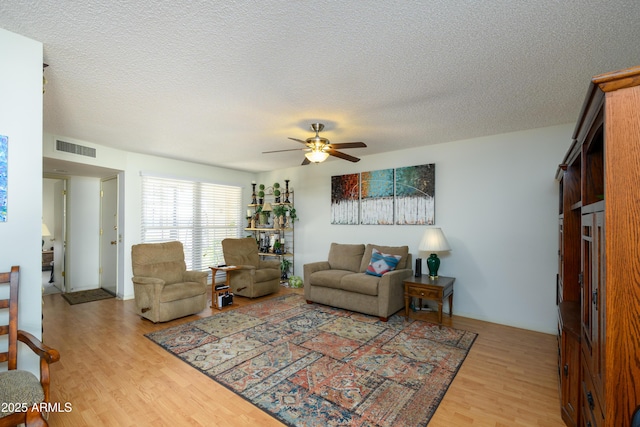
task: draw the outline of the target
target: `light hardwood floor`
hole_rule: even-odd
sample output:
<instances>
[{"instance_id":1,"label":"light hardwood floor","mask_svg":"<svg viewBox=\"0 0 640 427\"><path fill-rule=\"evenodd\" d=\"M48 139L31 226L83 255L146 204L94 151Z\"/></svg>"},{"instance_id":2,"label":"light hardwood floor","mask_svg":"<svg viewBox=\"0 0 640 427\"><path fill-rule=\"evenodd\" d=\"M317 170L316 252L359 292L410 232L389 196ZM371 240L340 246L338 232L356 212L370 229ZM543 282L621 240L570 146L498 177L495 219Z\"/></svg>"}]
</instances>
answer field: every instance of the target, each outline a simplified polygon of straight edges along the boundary
<instances>
[{"instance_id":1,"label":"light hardwood floor","mask_svg":"<svg viewBox=\"0 0 640 427\"><path fill-rule=\"evenodd\" d=\"M134 301L106 300L71 306L59 295L44 295L44 342L60 351L61 360L52 366L52 402L71 403L71 412L51 413L49 420L52 426L283 426L278 421L164 350L143 336L146 333L215 314L218 310L208 308L199 314L163 324L154 324L134 314ZM450 319L445 313L444 323L457 328L477 332L479 336L428 427L475 426L565 426L561 420L557 379L557 348L555 336L454 316ZM436 313L417 313L416 317L437 320ZM235 307L260 300L236 298ZM282 288L281 293L302 291Z\"/></svg>"}]
</instances>

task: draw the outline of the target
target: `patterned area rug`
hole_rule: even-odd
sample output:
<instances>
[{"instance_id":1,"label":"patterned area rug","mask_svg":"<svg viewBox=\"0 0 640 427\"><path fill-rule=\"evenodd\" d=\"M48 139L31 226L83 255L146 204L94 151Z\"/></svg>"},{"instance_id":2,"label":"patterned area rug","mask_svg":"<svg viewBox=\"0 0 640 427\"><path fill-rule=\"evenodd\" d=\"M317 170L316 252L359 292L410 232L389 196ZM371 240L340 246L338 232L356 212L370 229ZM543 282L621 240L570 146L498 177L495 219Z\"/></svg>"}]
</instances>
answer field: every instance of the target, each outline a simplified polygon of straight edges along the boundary
<instances>
[{"instance_id":1,"label":"patterned area rug","mask_svg":"<svg viewBox=\"0 0 640 427\"><path fill-rule=\"evenodd\" d=\"M293 294L217 314L207 318L148 334L148 338L289 426L426 426L435 411L474 342L477 334L420 321L406 320L403 316L393 315L386 324L377 318L316 304L307 304L301 295Z\"/></svg>"},{"instance_id":2,"label":"patterned area rug","mask_svg":"<svg viewBox=\"0 0 640 427\"><path fill-rule=\"evenodd\" d=\"M101 288L95 289L62 294L62 297L71 305L85 303L100 300L111 298L114 298L114 295L108 292Z\"/></svg>"}]
</instances>

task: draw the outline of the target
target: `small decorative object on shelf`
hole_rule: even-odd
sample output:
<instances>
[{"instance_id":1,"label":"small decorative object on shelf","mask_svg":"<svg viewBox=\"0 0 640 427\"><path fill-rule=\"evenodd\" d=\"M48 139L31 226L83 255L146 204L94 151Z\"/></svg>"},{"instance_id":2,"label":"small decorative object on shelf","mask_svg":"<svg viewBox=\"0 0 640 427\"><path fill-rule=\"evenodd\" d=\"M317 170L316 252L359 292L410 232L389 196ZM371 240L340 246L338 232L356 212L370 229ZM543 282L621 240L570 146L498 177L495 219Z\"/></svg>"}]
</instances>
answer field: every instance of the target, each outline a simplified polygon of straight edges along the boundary
<instances>
[{"instance_id":1,"label":"small decorative object on shelf","mask_svg":"<svg viewBox=\"0 0 640 427\"><path fill-rule=\"evenodd\" d=\"M256 185L255 181L252 181L252 199L251 204L257 204L257 203L256 196L257 198L256 191Z\"/></svg>"},{"instance_id":2,"label":"small decorative object on shelf","mask_svg":"<svg viewBox=\"0 0 640 427\"><path fill-rule=\"evenodd\" d=\"M273 192L275 200L275 203L280 203L281 199L280 185L277 181L273 186Z\"/></svg>"},{"instance_id":3,"label":"small decorative object on shelf","mask_svg":"<svg viewBox=\"0 0 640 427\"><path fill-rule=\"evenodd\" d=\"M284 203L290 203L289 198L290 193L289 192L289 184L290 180L289 179L285 179L285 194L284 192L285 198Z\"/></svg>"}]
</instances>

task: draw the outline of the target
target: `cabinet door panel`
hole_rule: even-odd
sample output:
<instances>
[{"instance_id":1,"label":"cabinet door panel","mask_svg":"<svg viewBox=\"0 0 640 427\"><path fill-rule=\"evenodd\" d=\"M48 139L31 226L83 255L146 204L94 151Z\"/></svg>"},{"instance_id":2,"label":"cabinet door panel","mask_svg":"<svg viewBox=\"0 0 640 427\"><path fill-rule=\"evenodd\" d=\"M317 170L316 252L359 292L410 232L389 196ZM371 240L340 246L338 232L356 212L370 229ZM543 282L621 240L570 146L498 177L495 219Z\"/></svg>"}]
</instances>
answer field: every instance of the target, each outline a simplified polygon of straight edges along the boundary
<instances>
[{"instance_id":1,"label":"cabinet door panel","mask_svg":"<svg viewBox=\"0 0 640 427\"><path fill-rule=\"evenodd\" d=\"M581 286L582 290L581 294L582 342L583 351L587 359L586 361L590 370L592 369L593 351L594 324L593 317L593 301L596 296L593 292L593 260L594 238L594 214L588 214L582 216L582 261Z\"/></svg>"}]
</instances>

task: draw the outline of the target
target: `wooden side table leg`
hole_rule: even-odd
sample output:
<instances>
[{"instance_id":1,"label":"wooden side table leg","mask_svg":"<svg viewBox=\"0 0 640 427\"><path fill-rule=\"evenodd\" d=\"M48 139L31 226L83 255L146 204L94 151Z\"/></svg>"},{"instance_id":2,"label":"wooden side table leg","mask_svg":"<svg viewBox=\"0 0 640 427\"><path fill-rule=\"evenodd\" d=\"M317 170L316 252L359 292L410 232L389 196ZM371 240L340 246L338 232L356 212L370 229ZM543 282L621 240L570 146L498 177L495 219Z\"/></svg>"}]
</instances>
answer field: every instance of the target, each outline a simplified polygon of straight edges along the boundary
<instances>
[{"instance_id":1,"label":"wooden side table leg","mask_svg":"<svg viewBox=\"0 0 640 427\"><path fill-rule=\"evenodd\" d=\"M215 270L211 276L211 308L216 308L216 273Z\"/></svg>"},{"instance_id":2,"label":"wooden side table leg","mask_svg":"<svg viewBox=\"0 0 640 427\"><path fill-rule=\"evenodd\" d=\"M409 296L405 293L405 316L407 320L409 317L409 300L410 300Z\"/></svg>"},{"instance_id":3,"label":"wooden side table leg","mask_svg":"<svg viewBox=\"0 0 640 427\"><path fill-rule=\"evenodd\" d=\"M449 296L449 316L452 317L452 313L453 295L453 291Z\"/></svg>"},{"instance_id":4,"label":"wooden side table leg","mask_svg":"<svg viewBox=\"0 0 640 427\"><path fill-rule=\"evenodd\" d=\"M441 299L438 303L438 317L439 325L441 328L442 324L443 303Z\"/></svg>"}]
</instances>

